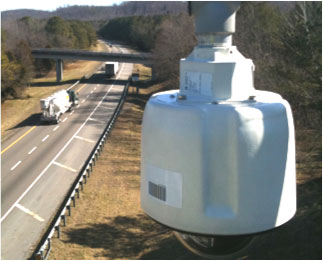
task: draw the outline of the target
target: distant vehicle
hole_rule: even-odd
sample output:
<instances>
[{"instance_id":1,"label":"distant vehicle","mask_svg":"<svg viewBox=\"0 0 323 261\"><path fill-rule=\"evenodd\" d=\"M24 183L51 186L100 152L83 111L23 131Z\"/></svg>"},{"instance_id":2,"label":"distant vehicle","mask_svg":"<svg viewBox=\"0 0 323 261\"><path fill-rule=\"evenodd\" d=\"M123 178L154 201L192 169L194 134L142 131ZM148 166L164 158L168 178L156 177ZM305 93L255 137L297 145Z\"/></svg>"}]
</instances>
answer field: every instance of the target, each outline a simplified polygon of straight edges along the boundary
<instances>
[{"instance_id":1,"label":"distant vehicle","mask_svg":"<svg viewBox=\"0 0 323 261\"><path fill-rule=\"evenodd\" d=\"M105 65L105 74L107 77L111 77L116 75L119 69L119 63L117 62L106 62Z\"/></svg>"},{"instance_id":2,"label":"distant vehicle","mask_svg":"<svg viewBox=\"0 0 323 261\"><path fill-rule=\"evenodd\" d=\"M63 114L79 103L79 100L77 96L73 90L61 90L44 99L40 100L41 111L42 109L41 121L59 123L62 115Z\"/></svg>"}]
</instances>

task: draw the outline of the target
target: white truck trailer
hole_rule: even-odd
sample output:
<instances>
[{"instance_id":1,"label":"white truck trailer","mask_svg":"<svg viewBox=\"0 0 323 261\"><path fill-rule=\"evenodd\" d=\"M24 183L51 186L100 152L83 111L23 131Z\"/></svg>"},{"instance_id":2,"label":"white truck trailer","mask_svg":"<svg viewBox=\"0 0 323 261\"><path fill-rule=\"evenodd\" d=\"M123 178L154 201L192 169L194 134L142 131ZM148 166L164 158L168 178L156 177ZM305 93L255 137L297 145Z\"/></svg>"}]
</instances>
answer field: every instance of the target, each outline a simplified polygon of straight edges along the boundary
<instances>
[{"instance_id":1,"label":"white truck trailer","mask_svg":"<svg viewBox=\"0 0 323 261\"><path fill-rule=\"evenodd\" d=\"M61 90L44 99L40 100L41 111L42 109L41 121L59 123L61 115L72 108L74 105L78 104L78 99L74 91L72 90Z\"/></svg>"},{"instance_id":2,"label":"white truck trailer","mask_svg":"<svg viewBox=\"0 0 323 261\"><path fill-rule=\"evenodd\" d=\"M105 65L105 75L108 77L112 77L116 75L119 69L119 63L117 62L106 62Z\"/></svg>"}]
</instances>

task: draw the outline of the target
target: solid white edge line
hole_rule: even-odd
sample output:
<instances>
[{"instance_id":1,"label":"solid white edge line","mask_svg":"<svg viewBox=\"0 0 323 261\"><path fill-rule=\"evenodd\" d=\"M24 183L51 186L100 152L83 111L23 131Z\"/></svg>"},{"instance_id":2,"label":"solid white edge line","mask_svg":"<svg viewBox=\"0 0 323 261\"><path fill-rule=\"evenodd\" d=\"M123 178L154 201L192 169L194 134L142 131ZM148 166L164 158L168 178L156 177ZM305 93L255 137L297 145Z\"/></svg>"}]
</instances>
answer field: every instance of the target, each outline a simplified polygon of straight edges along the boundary
<instances>
[{"instance_id":1,"label":"solid white edge line","mask_svg":"<svg viewBox=\"0 0 323 261\"><path fill-rule=\"evenodd\" d=\"M37 148L36 146L28 152L29 155L33 153Z\"/></svg>"},{"instance_id":2,"label":"solid white edge line","mask_svg":"<svg viewBox=\"0 0 323 261\"><path fill-rule=\"evenodd\" d=\"M19 161L9 170L13 171L17 166L21 164L22 161L21 160Z\"/></svg>"},{"instance_id":3,"label":"solid white edge line","mask_svg":"<svg viewBox=\"0 0 323 261\"><path fill-rule=\"evenodd\" d=\"M70 139L60 151L56 155L53 159L37 177L22 194L8 210L1 218L1 224L5 219L11 212L14 208L20 201L31 189L38 181L44 174L53 163L60 155L66 148L85 125L89 119L96 110L100 105L105 98L109 93L112 88L113 88L115 83L119 78L123 69L124 65L123 63L118 76L107 92L88 117L85 121Z\"/></svg>"}]
</instances>

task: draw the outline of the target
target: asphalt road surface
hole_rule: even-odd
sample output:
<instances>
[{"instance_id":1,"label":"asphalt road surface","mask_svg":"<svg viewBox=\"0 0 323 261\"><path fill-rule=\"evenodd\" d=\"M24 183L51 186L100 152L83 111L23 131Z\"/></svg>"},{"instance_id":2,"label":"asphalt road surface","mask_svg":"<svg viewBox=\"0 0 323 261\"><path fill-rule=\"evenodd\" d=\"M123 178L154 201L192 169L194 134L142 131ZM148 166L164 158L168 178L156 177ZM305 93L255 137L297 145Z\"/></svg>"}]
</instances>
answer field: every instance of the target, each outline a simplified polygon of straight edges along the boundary
<instances>
[{"instance_id":1,"label":"asphalt road surface","mask_svg":"<svg viewBox=\"0 0 323 261\"><path fill-rule=\"evenodd\" d=\"M132 73L132 64L120 64L118 73L114 79L105 79L103 71L99 70L91 76L85 84L80 84L74 88L79 92L79 105L63 115L59 124L42 124L39 120L33 125L23 127L12 137L2 144L1 185L1 259L28 259L56 213L66 194L102 133L115 109L125 86L125 82ZM114 51L129 52L126 48L119 46L114 46Z\"/></svg>"}]
</instances>

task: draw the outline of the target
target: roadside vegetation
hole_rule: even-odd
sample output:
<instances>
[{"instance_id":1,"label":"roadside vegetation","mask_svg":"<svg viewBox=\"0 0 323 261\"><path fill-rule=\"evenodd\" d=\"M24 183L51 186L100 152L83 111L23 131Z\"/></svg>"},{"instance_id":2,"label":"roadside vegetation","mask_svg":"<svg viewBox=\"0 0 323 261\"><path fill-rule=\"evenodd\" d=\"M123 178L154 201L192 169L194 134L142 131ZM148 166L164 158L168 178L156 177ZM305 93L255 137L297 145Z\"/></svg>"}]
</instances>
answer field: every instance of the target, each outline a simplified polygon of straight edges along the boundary
<instances>
[{"instance_id":1,"label":"roadside vegetation","mask_svg":"<svg viewBox=\"0 0 323 261\"><path fill-rule=\"evenodd\" d=\"M144 81L138 94L131 87L125 105L100 158L92 176L73 213L67 222L68 226L62 230L62 240L54 240L50 259L192 259L197 258L186 252L173 237L171 233L148 219L140 209L139 196L140 156L140 135L142 114L148 98L157 91L179 88L179 60L188 55L196 44L196 38L194 34L194 19L183 13L149 16L143 15L134 5L128 17L110 19L99 31L99 35L109 40L119 40L131 45L136 49L152 52L155 63L153 69L156 79L152 82ZM258 246L245 259L321 259L322 249L322 2L306 2L292 2L285 8L265 2L242 2L236 18L236 32L233 37L234 44L246 58L251 58L256 66L255 77L255 89L278 92L291 104L296 128L296 152L297 174L298 210L295 218L280 230L264 235ZM46 75L53 66L52 62L34 62L29 54L32 47L88 48L97 40L90 24L54 17L49 20L36 20L32 18L22 18L9 30L2 30L2 77L1 88L2 100L28 97L28 92L24 90L36 70L38 75ZM150 72L146 67L136 66L142 80L150 78ZM132 16L136 12L141 16Z\"/></svg>"},{"instance_id":2,"label":"roadside vegetation","mask_svg":"<svg viewBox=\"0 0 323 261\"><path fill-rule=\"evenodd\" d=\"M79 21L67 21L59 17L53 17L47 20L42 20L29 17L24 17L17 21L7 24L1 31L1 103L8 99L14 99L26 97L25 89L30 83L33 77L40 77L46 75L55 65L54 61L46 60L33 60L31 52L31 48L51 47L64 48L87 49L96 44L97 40L96 32L91 23Z\"/></svg>"},{"instance_id":3,"label":"roadside vegetation","mask_svg":"<svg viewBox=\"0 0 323 261\"><path fill-rule=\"evenodd\" d=\"M23 92L23 96L15 99L7 99L1 106L1 139L3 141L12 136L21 127L26 126L31 126L38 123L40 111L39 102L41 98L44 98L59 90L68 88L74 83L85 75L89 75L95 72L102 62L90 61L77 61L75 62L71 62L65 65L64 72L64 81L58 84L56 81L56 75L55 71L51 71L42 77L34 78L24 90ZM91 49L97 51L106 51L108 47L104 44L99 43L96 47L92 47ZM74 87L76 91L83 87L83 82Z\"/></svg>"},{"instance_id":4,"label":"roadside vegetation","mask_svg":"<svg viewBox=\"0 0 323 261\"><path fill-rule=\"evenodd\" d=\"M134 71L139 73L140 81L139 85L140 89L138 94L135 87L130 87L126 101L107 142L90 178L85 186L80 199L76 201L76 208L72 208L72 215L67 218L67 227L61 227L61 238L52 237L52 249L49 259L54 260L78 260L85 259L108 260L125 259L132 260L137 259L160 260L183 260L202 259L184 248L175 238L172 231L152 221L140 208L140 159L141 123L146 103L151 95L165 89L166 83L147 84L151 75L151 70L146 67L137 65ZM321 259L321 184L315 177L319 177L319 166L312 174L312 179L303 174L302 168L298 165L298 211L295 217L280 229L258 236L257 241L241 259ZM313 164L321 164L318 158Z\"/></svg>"}]
</instances>

